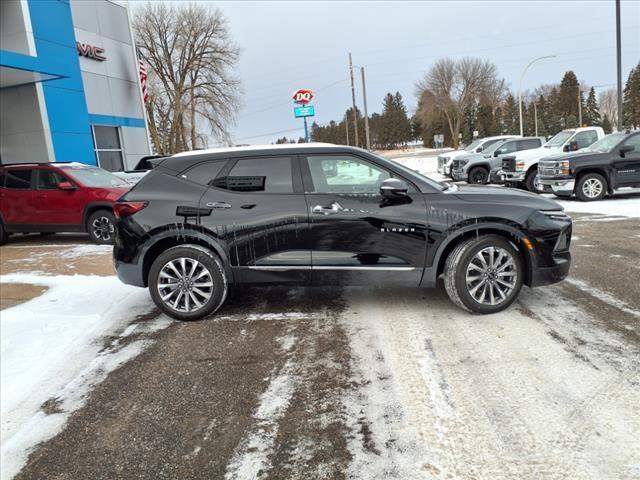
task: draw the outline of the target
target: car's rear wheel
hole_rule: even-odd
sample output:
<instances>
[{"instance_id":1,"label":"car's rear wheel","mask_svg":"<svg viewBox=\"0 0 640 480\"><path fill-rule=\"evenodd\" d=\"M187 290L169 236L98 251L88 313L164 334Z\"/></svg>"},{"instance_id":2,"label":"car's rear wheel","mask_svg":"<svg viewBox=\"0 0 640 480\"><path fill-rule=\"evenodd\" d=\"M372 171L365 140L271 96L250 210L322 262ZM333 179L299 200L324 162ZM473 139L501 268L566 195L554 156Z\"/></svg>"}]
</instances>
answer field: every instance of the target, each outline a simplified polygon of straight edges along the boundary
<instances>
[{"instance_id":1,"label":"car's rear wheel","mask_svg":"<svg viewBox=\"0 0 640 480\"><path fill-rule=\"evenodd\" d=\"M521 256L516 248L508 240L496 235L489 235L478 238L472 238L462 242L454 248L447 258L444 271L445 287L450 299L458 306L471 312L485 314L500 312L510 306L515 300L522 286L524 274Z\"/></svg>"},{"instance_id":2,"label":"car's rear wheel","mask_svg":"<svg viewBox=\"0 0 640 480\"><path fill-rule=\"evenodd\" d=\"M582 201L592 201L601 200L606 195L607 189L607 184L606 180L602 175L595 173L589 173L582 176L578 181L576 188L576 196Z\"/></svg>"},{"instance_id":3,"label":"car's rear wheel","mask_svg":"<svg viewBox=\"0 0 640 480\"><path fill-rule=\"evenodd\" d=\"M473 184L480 184L484 185L488 183L489 177L489 172L486 168L482 167L476 167L471 169L468 176L468 183Z\"/></svg>"},{"instance_id":4,"label":"car's rear wheel","mask_svg":"<svg viewBox=\"0 0 640 480\"><path fill-rule=\"evenodd\" d=\"M105 210L99 210L92 213L87 220L86 228L92 241L97 244L113 244L115 237L115 218L112 212Z\"/></svg>"},{"instance_id":5,"label":"car's rear wheel","mask_svg":"<svg viewBox=\"0 0 640 480\"><path fill-rule=\"evenodd\" d=\"M227 287L226 274L221 262L217 256L210 251L197 245L188 245L171 248L156 258L150 269L148 283L151 296L158 308L168 315L176 319L185 321L201 319L216 312L224 302L227 295Z\"/></svg>"}]
</instances>

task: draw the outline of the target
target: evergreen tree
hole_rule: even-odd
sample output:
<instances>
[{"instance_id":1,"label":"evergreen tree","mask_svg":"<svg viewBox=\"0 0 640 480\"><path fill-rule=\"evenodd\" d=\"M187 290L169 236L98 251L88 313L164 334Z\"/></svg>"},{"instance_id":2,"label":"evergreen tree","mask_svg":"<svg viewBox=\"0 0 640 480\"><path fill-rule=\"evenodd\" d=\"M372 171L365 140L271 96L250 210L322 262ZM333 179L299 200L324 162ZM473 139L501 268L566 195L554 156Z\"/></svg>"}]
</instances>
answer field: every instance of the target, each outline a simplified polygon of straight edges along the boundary
<instances>
[{"instance_id":1,"label":"evergreen tree","mask_svg":"<svg viewBox=\"0 0 640 480\"><path fill-rule=\"evenodd\" d=\"M612 125L609 119L607 114L605 114L603 118L602 123L601 125L606 135L612 132Z\"/></svg>"},{"instance_id":2,"label":"evergreen tree","mask_svg":"<svg viewBox=\"0 0 640 480\"><path fill-rule=\"evenodd\" d=\"M517 103L513 95L509 93L506 98L503 110L502 109L501 128L501 134L519 134L519 111Z\"/></svg>"},{"instance_id":3,"label":"evergreen tree","mask_svg":"<svg viewBox=\"0 0 640 480\"><path fill-rule=\"evenodd\" d=\"M637 66L631 70L623 91L623 119L624 127L633 129L640 127L640 61Z\"/></svg>"},{"instance_id":4,"label":"evergreen tree","mask_svg":"<svg viewBox=\"0 0 640 480\"><path fill-rule=\"evenodd\" d=\"M567 71L561 81L557 94L557 100L555 105L556 113L564 122L563 128L578 127L578 113L579 83L574 71Z\"/></svg>"},{"instance_id":5,"label":"evergreen tree","mask_svg":"<svg viewBox=\"0 0 640 480\"><path fill-rule=\"evenodd\" d=\"M600 126L602 122L598 104L597 101L594 87L591 87L586 101L585 108L583 114L583 121L586 125L591 126Z\"/></svg>"}]
</instances>

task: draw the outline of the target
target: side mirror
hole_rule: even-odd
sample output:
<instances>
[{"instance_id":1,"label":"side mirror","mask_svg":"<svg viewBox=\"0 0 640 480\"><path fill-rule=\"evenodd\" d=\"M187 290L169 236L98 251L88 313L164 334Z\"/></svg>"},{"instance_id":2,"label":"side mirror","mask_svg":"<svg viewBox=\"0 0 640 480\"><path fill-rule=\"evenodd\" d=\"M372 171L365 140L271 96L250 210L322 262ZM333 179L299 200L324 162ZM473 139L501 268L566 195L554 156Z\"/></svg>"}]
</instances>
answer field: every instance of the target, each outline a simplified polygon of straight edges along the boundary
<instances>
[{"instance_id":1,"label":"side mirror","mask_svg":"<svg viewBox=\"0 0 640 480\"><path fill-rule=\"evenodd\" d=\"M496 158L497 158L499 154L498 151L494 151L493 157Z\"/></svg>"},{"instance_id":2,"label":"side mirror","mask_svg":"<svg viewBox=\"0 0 640 480\"><path fill-rule=\"evenodd\" d=\"M381 183L380 189L381 195L386 198L403 197L407 197L408 188L407 184L403 181L399 179L395 178L388 178Z\"/></svg>"},{"instance_id":3,"label":"side mirror","mask_svg":"<svg viewBox=\"0 0 640 480\"><path fill-rule=\"evenodd\" d=\"M578 149L578 145L577 141L571 141L569 144L569 150L572 151L577 151Z\"/></svg>"},{"instance_id":4,"label":"side mirror","mask_svg":"<svg viewBox=\"0 0 640 480\"><path fill-rule=\"evenodd\" d=\"M619 153L623 158L625 155L625 154L635 150L634 146L632 145L624 145L619 148Z\"/></svg>"},{"instance_id":5,"label":"side mirror","mask_svg":"<svg viewBox=\"0 0 640 480\"><path fill-rule=\"evenodd\" d=\"M483 151L483 147L482 146L479 146L478 148L477 146L476 153L481 153Z\"/></svg>"},{"instance_id":6,"label":"side mirror","mask_svg":"<svg viewBox=\"0 0 640 480\"><path fill-rule=\"evenodd\" d=\"M75 190L78 188L72 184L73 183L67 181L63 181L58 184L58 189L65 191L70 191Z\"/></svg>"}]
</instances>

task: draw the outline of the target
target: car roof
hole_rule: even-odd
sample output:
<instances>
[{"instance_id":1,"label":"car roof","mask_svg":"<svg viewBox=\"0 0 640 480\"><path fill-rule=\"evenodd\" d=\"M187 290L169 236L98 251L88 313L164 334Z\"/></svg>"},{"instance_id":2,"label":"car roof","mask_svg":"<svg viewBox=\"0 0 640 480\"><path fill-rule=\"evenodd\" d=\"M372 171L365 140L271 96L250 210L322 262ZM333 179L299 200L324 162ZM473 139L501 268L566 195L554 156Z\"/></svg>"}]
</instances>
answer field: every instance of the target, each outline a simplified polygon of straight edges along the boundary
<instances>
[{"instance_id":1,"label":"car roof","mask_svg":"<svg viewBox=\"0 0 640 480\"><path fill-rule=\"evenodd\" d=\"M0 164L0 168L8 167L11 168L39 167L53 167L60 168L64 167L81 168L98 168L94 165L90 165L78 162L30 162L28 163L22 163Z\"/></svg>"},{"instance_id":2,"label":"car roof","mask_svg":"<svg viewBox=\"0 0 640 480\"><path fill-rule=\"evenodd\" d=\"M251 152L273 150L277 151L299 149L318 148L318 147L339 149L345 147L342 145L337 145L329 143L311 142L313 143L289 144L253 145L246 146L224 147L181 152L173 155L172 157L192 156L201 155L208 155L222 153Z\"/></svg>"}]
</instances>

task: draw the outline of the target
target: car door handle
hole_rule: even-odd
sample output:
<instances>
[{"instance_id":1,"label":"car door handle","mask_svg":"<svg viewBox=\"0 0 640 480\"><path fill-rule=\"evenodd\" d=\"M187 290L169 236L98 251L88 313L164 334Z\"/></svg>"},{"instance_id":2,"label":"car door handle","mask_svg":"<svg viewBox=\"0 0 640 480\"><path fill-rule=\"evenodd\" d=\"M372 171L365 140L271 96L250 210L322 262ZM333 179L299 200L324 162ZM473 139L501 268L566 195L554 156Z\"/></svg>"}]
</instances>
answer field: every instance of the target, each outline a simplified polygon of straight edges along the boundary
<instances>
[{"instance_id":1,"label":"car door handle","mask_svg":"<svg viewBox=\"0 0 640 480\"><path fill-rule=\"evenodd\" d=\"M342 210L342 208L338 202L333 202L329 207L320 205L317 205L312 208L312 213L316 214L329 215L340 213L338 212Z\"/></svg>"},{"instance_id":2,"label":"car door handle","mask_svg":"<svg viewBox=\"0 0 640 480\"><path fill-rule=\"evenodd\" d=\"M205 206L210 207L216 209L230 209L231 205L225 202L210 202L205 204L207 205Z\"/></svg>"}]
</instances>

